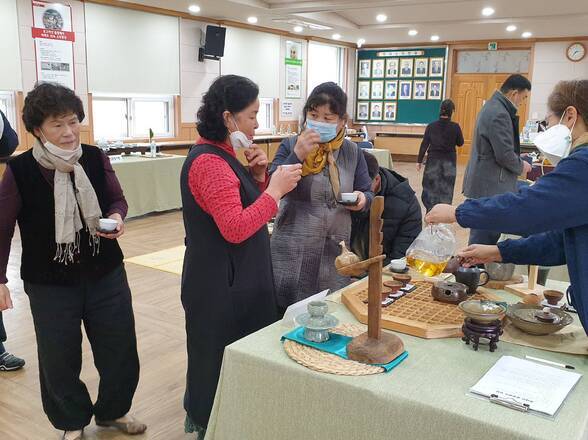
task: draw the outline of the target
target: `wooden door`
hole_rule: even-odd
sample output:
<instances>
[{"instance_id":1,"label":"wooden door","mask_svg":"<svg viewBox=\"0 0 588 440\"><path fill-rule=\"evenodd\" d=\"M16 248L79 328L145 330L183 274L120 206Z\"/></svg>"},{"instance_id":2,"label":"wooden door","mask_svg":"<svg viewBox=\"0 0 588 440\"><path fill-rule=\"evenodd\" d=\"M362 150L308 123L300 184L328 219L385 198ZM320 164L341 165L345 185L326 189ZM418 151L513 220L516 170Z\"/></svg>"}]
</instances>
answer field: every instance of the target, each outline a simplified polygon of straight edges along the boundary
<instances>
[{"instance_id":1,"label":"wooden door","mask_svg":"<svg viewBox=\"0 0 588 440\"><path fill-rule=\"evenodd\" d=\"M510 74L455 74L452 79L452 90L451 99L455 102L456 109L453 120L461 125L464 136L464 146L460 149L459 158L460 162L467 162L470 156L472 141L475 129L477 116L480 110L485 103L503 83ZM530 98L527 99L518 110L520 120L521 130L526 121L528 113L528 105Z\"/></svg>"}]
</instances>

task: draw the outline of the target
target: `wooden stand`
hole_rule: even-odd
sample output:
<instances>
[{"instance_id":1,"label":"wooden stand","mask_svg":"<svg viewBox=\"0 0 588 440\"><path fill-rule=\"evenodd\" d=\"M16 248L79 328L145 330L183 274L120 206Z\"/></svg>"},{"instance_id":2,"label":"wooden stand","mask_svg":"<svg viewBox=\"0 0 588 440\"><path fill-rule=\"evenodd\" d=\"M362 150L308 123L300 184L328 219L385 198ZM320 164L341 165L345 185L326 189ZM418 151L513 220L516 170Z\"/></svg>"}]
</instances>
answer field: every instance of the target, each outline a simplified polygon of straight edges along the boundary
<instances>
[{"instance_id":1,"label":"wooden stand","mask_svg":"<svg viewBox=\"0 0 588 440\"><path fill-rule=\"evenodd\" d=\"M354 338L347 346L347 354L349 359L368 364L387 364L404 352L404 345L399 337L392 334L382 333L381 326L381 318L382 262L379 258L383 252L382 242L383 236L381 231L383 223L381 217L384 206L384 199L380 195L373 199L370 214L370 232L369 259L376 259L369 265L368 274L368 332Z\"/></svg>"},{"instance_id":2,"label":"wooden stand","mask_svg":"<svg viewBox=\"0 0 588 440\"><path fill-rule=\"evenodd\" d=\"M537 284L538 266L530 266L528 281L528 283L513 284L505 286L505 290L518 296L524 298L529 295L533 295L542 296L543 291L547 289L543 286Z\"/></svg>"}]
</instances>

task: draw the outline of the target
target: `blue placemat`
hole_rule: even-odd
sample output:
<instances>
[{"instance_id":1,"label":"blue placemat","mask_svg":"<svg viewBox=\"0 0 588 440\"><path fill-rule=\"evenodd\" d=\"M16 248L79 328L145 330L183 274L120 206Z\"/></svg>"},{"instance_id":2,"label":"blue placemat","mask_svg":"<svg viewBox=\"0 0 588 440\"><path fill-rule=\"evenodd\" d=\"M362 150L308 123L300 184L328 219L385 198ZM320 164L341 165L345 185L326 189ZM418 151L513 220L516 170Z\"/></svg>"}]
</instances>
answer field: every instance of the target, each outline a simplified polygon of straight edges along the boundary
<instances>
[{"instance_id":1,"label":"blue placemat","mask_svg":"<svg viewBox=\"0 0 588 440\"><path fill-rule=\"evenodd\" d=\"M305 339L303 335L304 331L304 327L297 327L297 328L283 335L281 339L282 341L286 339L314 348L318 350L336 355L345 359L349 359L346 350L347 344L354 338L329 332L330 338L327 342L319 343L313 342ZM373 364L376 366L382 367L386 372L390 371L404 360L408 356L408 352L404 351L402 354L387 364Z\"/></svg>"}]
</instances>

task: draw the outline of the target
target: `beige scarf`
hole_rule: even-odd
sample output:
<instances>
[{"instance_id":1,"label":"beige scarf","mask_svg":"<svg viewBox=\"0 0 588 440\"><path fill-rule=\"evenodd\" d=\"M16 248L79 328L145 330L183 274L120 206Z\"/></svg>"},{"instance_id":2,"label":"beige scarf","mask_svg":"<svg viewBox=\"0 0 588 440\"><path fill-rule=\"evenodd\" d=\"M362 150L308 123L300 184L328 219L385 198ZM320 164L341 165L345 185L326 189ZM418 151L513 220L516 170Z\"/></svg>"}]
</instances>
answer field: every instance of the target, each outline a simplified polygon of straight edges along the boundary
<instances>
[{"instance_id":1,"label":"beige scarf","mask_svg":"<svg viewBox=\"0 0 588 440\"><path fill-rule=\"evenodd\" d=\"M56 254L54 260L64 264L73 263L74 255L79 251L80 243L80 231L85 224L90 237L89 244L92 248L94 255L98 253L100 240L96 233L101 215L101 211L95 191L83 168L78 162L82 154L81 146L68 156L69 151L61 153L53 147L54 153L51 152L37 140L33 146L33 156L40 165L47 169L55 170L54 179L55 227L55 239L57 246ZM70 176L73 171L75 188ZM85 220L82 224L81 216Z\"/></svg>"}]
</instances>

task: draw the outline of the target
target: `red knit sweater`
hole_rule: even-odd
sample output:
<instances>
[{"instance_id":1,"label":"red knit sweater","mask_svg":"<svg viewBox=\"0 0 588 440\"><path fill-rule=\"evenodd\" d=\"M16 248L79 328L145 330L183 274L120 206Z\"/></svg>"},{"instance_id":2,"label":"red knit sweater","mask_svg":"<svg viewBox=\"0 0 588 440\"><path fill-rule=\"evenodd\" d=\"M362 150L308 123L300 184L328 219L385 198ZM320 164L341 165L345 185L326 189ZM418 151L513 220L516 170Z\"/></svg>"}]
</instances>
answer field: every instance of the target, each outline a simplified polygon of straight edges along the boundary
<instances>
[{"instance_id":1,"label":"red knit sweater","mask_svg":"<svg viewBox=\"0 0 588 440\"><path fill-rule=\"evenodd\" d=\"M268 194L264 192L269 182L269 177L266 173L265 182L258 182L258 186L262 192L261 196L247 208L243 208L240 195L240 182L228 163L219 156L211 154L202 154L193 161L189 174L189 186L196 203L207 213L212 216L224 239L231 243L240 243L251 237L277 213L277 205L274 199ZM216 142L200 138L196 145L204 144L213 145L236 157L232 146L224 142Z\"/></svg>"}]
</instances>

